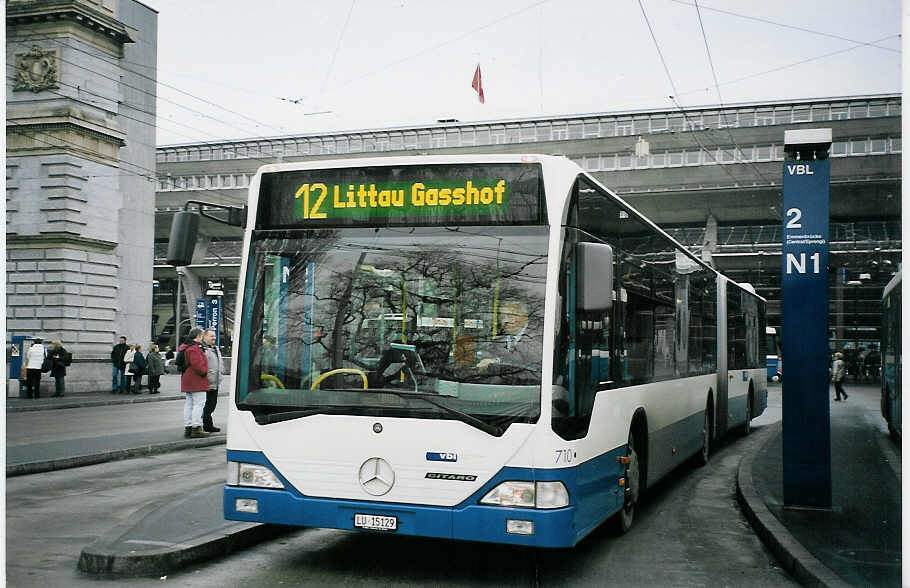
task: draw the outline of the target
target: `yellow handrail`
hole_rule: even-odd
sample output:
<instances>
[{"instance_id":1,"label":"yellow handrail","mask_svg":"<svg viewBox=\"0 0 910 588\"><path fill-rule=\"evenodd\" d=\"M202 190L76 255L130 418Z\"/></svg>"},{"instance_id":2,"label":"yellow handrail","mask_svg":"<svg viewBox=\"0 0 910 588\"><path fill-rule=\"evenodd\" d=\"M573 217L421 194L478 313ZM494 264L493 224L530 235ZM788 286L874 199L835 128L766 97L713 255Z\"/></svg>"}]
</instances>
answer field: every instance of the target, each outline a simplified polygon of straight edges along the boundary
<instances>
[{"instance_id":1,"label":"yellow handrail","mask_svg":"<svg viewBox=\"0 0 910 588\"><path fill-rule=\"evenodd\" d=\"M317 389L320 383L325 379L330 376L343 373L353 373L361 375L363 382L363 389L368 389L368 379L366 373L361 370L354 368L340 368L338 369L334 369L320 375L312 384L310 389L313 390Z\"/></svg>"}]
</instances>

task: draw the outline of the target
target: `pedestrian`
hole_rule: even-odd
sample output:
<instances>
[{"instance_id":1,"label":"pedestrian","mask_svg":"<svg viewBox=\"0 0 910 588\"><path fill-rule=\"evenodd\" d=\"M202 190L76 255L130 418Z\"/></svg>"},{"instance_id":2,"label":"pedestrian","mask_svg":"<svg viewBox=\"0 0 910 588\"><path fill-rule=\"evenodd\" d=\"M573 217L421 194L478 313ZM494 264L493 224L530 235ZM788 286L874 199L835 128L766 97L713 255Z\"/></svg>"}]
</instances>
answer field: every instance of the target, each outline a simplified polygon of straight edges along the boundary
<instances>
[{"instance_id":1,"label":"pedestrian","mask_svg":"<svg viewBox=\"0 0 910 588\"><path fill-rule=\"evenodd\" d=\"M214 329L206 329L203 336L203 349L205 353L208 364L208 388L202 418L203 426L203 430L207 432L214 433L220 432L221 429L213 424L212 416L216 407L221 378L221 369L222 359L220 351L215 344L216 334Z\"/></svg>"},{"instance_id":2,"label":"pedestrian","mask_svg":"<svg viewBox=\"0 0 910 588\"><path fill-rule=\"evenodd\" d=\"M135 355L135 344L130 344L126 352L123 357L125 381L125 385L121 393L130 394L132 387L133 366L133 362Z\"/></svg>"},{"instance_id":3,"label":"pedestrian","mask_svg":"<svg viewBox=\"0 0 910 588\"><path fill-rule=\"evenodd\" d=\"M178 355L183 354L182 360L181 391L187 395L184 408L184 421L185 425L184 438L202 438L209 435L202 430L202 414L209 385L208 378L208 364L205 353L200 345L203 337L203 330L197 327L190 330L187 340L178 347Z\"/></svg>"},{"instance_id":4,"label":"pedestrian","mask_svg":"<svg viewBox=\"0 0 910 588\"><path fill-rule=\"evenodd\" d=\"M40 398L40 382L44 361L47 356L47 352L44 346L42 338L35 338L32 344L27 351L27 376L26 380L27 386L27 398Z\"/></svg>"},{"instance_id":5,"label":"pedestrian","mask_svg":"<svg viewBox=\"0 0 910 588\"><path fill-rule=\"evenodd\" d=\"M125 387L125 368L124 357L128 349L127 340L124 335L119 338L119 343L113 346L110 356L112 365L112 389L111 394L115 394L122 393Z\"/></svg>"},{"instance_id":6,"label":"pedestrian","mask_svg":"<svg viewBox=\"0 0 910 588\"><path fill-rule=\"evenodd\" d=\"M141 384L143 375L147 370L147 362L142 350L141 344L137 344L135 354L133 360L133 377L135 385L132 391L133 394L141 394Z\"/></svg>"},{"instance_id":7,"label":"pedestrian","mask_svg":"<svg viewBox=\"0 0 910 588\"><path fill-rule=\"evenodd\" d=\"M165 353L164 357L165 361L174 359L175 355L174 351L170 345L168 345L167 347L166 345Z\"/></svg>"},{"instance_id":8,"label":"pedestrian","mask_svg":"<svg viewBox=\"0 0 910 588\"><path fill-rule=\"evenodd\" d=\"M160 376L164 374L164 363L159 351L158 345L152 344L151 349L146 359L148 367L148 385L150 394L158 394L160 387Z\"/></svg>"},{"instance_id":9,"label":"pedestrian","mask_svg":"<svg viewBox=\"0 0 910 588\"><path fill-rule=\"evenodd\" d=\"M52 363L51 375L55 378L55 388L54 397L60 397L64 396L65 390L65 383L66 367L71 363L70 355L63 346L61 340L56 340L52 342L52 348L50 352Z\"/></svg>"},{"instance_id":10,"label":"pedestrian","mask_svg":"<svg viewBox=\"0 0 910 588\"><path fill-rule=\"evenodd\" d=\"M834 356L835 358L832 367L832 380L834 384L836 397L835 396L835 401L841 401L841 394L844 400L848 399L848 395L841 384L845 376L846 368L842 352L837 352Z\"/></svg>"}]
</instances>

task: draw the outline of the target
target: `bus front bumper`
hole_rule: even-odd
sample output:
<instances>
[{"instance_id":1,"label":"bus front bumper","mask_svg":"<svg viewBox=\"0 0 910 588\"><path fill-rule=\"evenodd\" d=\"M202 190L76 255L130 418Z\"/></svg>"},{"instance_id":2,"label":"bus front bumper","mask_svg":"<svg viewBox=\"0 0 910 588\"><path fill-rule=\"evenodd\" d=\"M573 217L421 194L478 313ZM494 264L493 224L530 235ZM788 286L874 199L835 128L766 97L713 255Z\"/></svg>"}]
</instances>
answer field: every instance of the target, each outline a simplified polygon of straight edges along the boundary
<instances>
[{"instance_id":1,"label":"bus front bumper","mask_svg":"<svg viewBox=\"0 0 910 588\"><path fill-rule=\"evenodd\" d=\"M369 532L387 533L543 547L570 547L577 541L574 506L550 510L490 506L471 504L448 507L319 498L296 495L289 491L225 485L223 506L225 519L232 520L348 530L368 530L355 526L355 515L373 515L377 517L395 517L395 530L374 530ZM380 519L389 522L388 518Z\"/></svg>"}]
</instances>

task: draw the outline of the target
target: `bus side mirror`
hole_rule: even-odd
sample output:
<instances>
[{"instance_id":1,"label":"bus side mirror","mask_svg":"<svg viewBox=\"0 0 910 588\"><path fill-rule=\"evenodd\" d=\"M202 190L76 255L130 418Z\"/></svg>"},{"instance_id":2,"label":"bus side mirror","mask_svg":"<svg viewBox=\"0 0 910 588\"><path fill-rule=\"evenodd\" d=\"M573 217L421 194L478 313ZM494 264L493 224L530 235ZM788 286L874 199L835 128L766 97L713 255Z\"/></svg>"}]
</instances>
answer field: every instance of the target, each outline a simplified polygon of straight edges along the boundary
<instances>
[{"instance_id":1,"label":"bus side mirror","mask_svg":"<svg viewBox=\"0 0 910 588\"><path fill-rule=\"evenodd\" d=\"M576 248L576 308L581 311L604 311L611 308L613 299L613 251L610 245L595 243L577 243Z\"/></svg>"},{"instance_id":2,"label":"bus side mirror","mask_svg":"<svg viewBox=\"0 0 910 588\"><path fill-rule=\"evenodd\" d=\"M166 260L168 264L176 267L190 265L195 247L200 219L199 213L187 211L179 211L173 217Z\"/></svg>"}]
</instances>

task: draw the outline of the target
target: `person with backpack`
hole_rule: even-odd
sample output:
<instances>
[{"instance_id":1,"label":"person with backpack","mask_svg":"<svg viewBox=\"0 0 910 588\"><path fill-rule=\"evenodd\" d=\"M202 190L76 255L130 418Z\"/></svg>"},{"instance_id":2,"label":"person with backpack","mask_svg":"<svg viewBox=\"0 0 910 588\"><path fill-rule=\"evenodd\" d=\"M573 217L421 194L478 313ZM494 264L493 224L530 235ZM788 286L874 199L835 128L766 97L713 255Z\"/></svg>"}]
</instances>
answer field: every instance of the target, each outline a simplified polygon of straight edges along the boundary
<instances>
[{"instance_id":1,"label":"person with backpack","mask_svg":"<svg viewBox=\"0 0 910 588\"><path fill-rule=\"evenodd\" d=\"M66 367L70 365L72 354L67 351L63 346L61 340L54 340L52 343L52 348L50 352L52 363L51 375L55 378L55 388L54 397L60 397L64 396L65 388L65 383Z\"/></svg>"},{"instance_id":2,"label":"person with backpack","mask_svg":"<svg viewBox=\"0 0 910 588\"><path fill-rule=\"evenodd\" d=\"M209 433L202 431L202 416L209 386L208 375L208 361L201 345L203 330L197 327L190 330L187 340L179 346L175 362L181 374L181 390L186 396L184 411L184 438L202 438L207 437Z\"/></svg>"}]
</instances>

